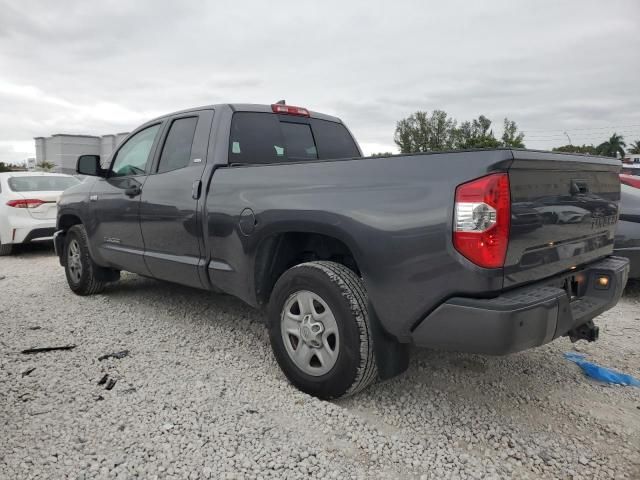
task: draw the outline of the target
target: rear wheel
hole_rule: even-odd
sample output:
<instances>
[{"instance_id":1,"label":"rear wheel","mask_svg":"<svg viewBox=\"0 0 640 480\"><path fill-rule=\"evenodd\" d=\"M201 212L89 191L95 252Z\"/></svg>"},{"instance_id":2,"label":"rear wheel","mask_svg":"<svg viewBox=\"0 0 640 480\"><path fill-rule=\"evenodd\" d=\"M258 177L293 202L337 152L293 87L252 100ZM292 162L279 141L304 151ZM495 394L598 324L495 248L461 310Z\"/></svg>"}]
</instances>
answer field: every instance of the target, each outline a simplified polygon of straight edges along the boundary
<instances>
[{"instance_id":1,"label":"rear wheel","mask_svg":"<svg viewBox=\"0 0 640 480\"><path fill-rule=\"evenodd\" d=\"M91 258L88 246L88 240L86 231L83 225L74 225L68 231L65 238L64 254L65 258L65 271L68 284L72 291L79 295L89 295L101 292L104 288L106 281L102 279L106 276L100 274L104 271L110 271L95 264Z\"/></svg>"},{"instance_id":2,"label":"rear wheel","mask_svg":"<svg viewBox=\"0 0 640 480\"><path fill-rule=\"evenodd\" d=\"M377 376L373 341L367 308L367 296L362 282L353 271L338 263L320 261L306 263L293 267L282 275L274 287L269 306L269 325L271 344L278 363L289 380L300 390L323 399L335 398L356 393L374 382Z\"/></svg>"}]
</instances>

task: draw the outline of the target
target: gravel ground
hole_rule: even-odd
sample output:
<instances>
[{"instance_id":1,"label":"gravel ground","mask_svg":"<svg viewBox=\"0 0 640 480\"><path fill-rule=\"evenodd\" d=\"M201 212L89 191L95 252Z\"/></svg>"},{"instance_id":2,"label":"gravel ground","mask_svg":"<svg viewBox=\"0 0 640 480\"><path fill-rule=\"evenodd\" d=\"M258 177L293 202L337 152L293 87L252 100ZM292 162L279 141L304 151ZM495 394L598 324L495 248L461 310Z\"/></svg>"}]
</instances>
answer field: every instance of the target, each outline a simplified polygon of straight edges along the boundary
<instances>
[{"instance_id":1,"label":"gravel ground","mask_svg":"<svg viewBox=\"0 0 640 480\"><path fill-rule=\"evenodd\" d=\"M10 479L35 478L524 478L640 478L640 388L604 386L586 379L576 365L562 358L562 353L576 348L597 362L640 377L640 284L631 284L619 305L599 318L602 339L594 344L571 344L566 338L532 351L499 358L415 349L408 373L372 387L355 397L326 403L299 392L289 385L274 361L260 314L232 298L167 284L128 274L100 295L82 299L71 293L51 249L31 248L0 260L0 477ZM73 350L26 355L19 352L27 347L77 344ZM128 349L128 357L98 361L99 356ZM111 379L117 381L110 391L105 388ZM97 384L107 374L107 384Z\"/></svg>"}]
</instances>

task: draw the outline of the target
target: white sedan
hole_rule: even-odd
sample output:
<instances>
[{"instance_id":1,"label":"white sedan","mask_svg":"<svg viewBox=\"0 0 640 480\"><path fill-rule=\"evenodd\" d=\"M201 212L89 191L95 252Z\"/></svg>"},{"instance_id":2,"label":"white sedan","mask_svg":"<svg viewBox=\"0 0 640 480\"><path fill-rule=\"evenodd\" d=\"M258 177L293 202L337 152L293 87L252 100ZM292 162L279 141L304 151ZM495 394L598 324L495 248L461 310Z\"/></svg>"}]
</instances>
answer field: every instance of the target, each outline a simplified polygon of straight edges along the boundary
<instances>
[{"instance_id":1,"label":"white sedan","mask_svg":"<svg viewBox=\"0 0 640 480\"><path fill-rule=\"evenodd\" d=\"M0 256L11 254L13 245L51 239L55 230L57 209L56 203L62 191L81 182L70 175L39 172L5 172L0 174Z\"/></svg>"}]
</instances>

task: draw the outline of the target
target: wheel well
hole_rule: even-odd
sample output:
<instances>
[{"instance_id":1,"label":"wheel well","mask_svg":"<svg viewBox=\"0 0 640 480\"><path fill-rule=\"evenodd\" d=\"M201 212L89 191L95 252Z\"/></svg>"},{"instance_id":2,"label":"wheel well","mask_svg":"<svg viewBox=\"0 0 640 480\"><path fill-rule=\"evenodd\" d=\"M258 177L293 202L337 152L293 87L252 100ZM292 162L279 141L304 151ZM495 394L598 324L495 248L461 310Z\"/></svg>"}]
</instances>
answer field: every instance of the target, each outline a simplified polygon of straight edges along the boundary
<instances>
[{"instance_id":1,"label":"wheel well","mask_svg":"<svg viewBox=\"0 0 640 480\"><path fill-rule=\"evenodd\" d=\"M83 223L82 222L79 217L71 214L65 214L60 217L58 224L58 228L66 231L74 225Z\"/></svg>"},{"instance_id":2,"label":"wheel well","mask_svg":"<svg viewBox=\"0 0 640 480\"><path fill-rule=\"evenodd\" d=\"M267 303L277 279L288 269L298 264L310 261L327 260L342 264L359 275L360 271L353 255L349 248L341 241L333 237L321 234L302 232L288 232L268 237L263 240L258 249L255 265L255 290L258 304L263 305Z\"/></svg>"}]
</instances>

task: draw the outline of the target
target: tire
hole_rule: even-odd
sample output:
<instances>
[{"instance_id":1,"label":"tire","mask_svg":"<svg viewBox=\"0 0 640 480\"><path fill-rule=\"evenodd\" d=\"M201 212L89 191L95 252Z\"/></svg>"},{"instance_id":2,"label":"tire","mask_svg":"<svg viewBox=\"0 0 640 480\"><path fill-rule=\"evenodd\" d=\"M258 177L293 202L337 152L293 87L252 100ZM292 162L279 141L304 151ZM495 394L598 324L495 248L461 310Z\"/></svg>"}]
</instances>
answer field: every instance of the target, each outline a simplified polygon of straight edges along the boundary
<instances>
[{"instance_id":1,"label":"tire","mask_svg":"<svg viewBox=\"0 0 640 480\"><path fill-rule=\"evenodd\" d=\"M340 264L327 261L317 261L298 265L285 272L278 280L273 289L268 309L268 322L271 345L278 364L291 383L304 392L322 399L331 399L351 395L361 391L377 379L377 368L375 360L373 339L367 307L367 296L361 279L352 271Z\"/></svg>"},{"instance_id":2,"label":"tire","mask_svg":"<svg viewBox=\"0 0 640 480\"><path fill-rule=\"evenodd\" d=\"M99 293L103 290L106 282L99 280L96 275L100 267L95 264L91 258L88 247L88 239L84 225L74 225L68 231L65 237L64 249L65 271L68 284L71 290L78 295L84 296Z\"/></svg>"},{"instance_id":3,"label":"tire","mask_svg":"<svg viewBox=\"0 0 640 480\"><path fill-rule=\"evenodd\" d=\"M0 240L0 256L7 256L11 255L13 249L13 245L11 244L2 244Z\"/></svg>"}]
</instances>

